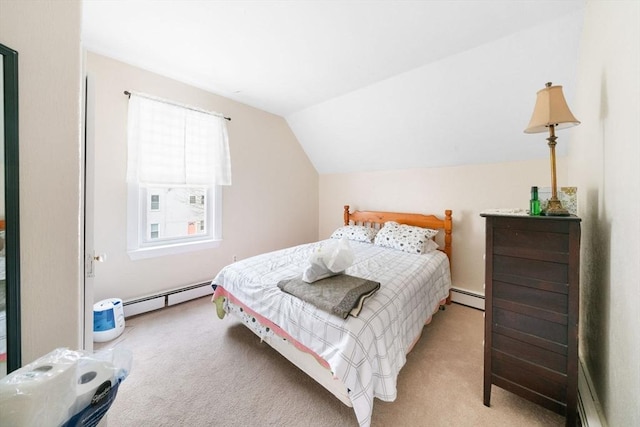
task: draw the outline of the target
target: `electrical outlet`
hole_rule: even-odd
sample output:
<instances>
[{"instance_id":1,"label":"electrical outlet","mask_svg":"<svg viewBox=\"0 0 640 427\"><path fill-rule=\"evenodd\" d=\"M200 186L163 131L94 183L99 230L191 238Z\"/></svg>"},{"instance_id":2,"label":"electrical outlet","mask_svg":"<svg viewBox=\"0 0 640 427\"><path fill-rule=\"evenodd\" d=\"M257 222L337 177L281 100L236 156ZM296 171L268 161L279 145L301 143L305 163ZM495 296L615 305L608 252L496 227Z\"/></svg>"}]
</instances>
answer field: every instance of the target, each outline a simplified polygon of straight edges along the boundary
<instances>
[{"instance_id":1,"label":"electrical outlet","mask_svg":"<svg viewBox=\"0 0 640 427\"><path fill-rule=\"evenodd\" d=\"M237 256L235 255L233 255L232 261L235 262L237 261Z\"/></svg>"}]
</instances>

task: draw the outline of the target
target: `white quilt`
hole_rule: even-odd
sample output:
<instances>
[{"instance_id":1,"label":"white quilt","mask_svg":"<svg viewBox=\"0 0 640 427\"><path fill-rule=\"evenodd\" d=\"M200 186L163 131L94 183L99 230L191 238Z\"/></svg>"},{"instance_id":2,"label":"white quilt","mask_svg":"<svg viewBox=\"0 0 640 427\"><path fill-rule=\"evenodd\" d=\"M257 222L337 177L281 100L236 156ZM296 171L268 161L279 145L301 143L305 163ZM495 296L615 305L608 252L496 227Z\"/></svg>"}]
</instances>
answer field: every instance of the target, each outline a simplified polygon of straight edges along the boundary
<instances>
[{"instance_id":1,"label":"white quilt","mask_svg":"<svg viewBox=\"0 0 640 427\"><path fill-rule=\"evenodd\" d=\"M381 287L373 296L367 299L359 316L344 319L321 310L291 295L282 292L276 285L281 280L301 276L311 253L327 240L260 255L237 262L226 267L214 278L213 283L220 286L258 314L270 320L328 363L334 375L347 386L359 425L366 427L370 425L374 397L387 401L395 401L397 376L406 361L406 355L411 346L420 335L423 327L437 309L440 301L447 297L451 284L449 263L445 254L438 250L422 255L417 255L360 242L349 241L355 256L354 264L344 272L350 275L381 282Z\"/></svg>"}]
</instances>

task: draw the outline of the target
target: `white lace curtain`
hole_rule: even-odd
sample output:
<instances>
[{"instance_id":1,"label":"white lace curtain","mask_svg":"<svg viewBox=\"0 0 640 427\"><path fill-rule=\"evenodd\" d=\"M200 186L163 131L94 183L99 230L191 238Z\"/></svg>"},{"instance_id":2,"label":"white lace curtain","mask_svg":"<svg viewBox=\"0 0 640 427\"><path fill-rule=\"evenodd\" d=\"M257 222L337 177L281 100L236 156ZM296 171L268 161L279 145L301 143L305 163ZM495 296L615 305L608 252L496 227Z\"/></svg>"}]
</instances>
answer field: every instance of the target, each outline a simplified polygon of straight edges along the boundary
<instances>
[{"instance_id":1,"label":"white lace curtain","mask_svg":"<svg viewBox=\"0 0 640 427\"><path fill-rule=\"evenodd\" d=\"M131 183L143 184L204 185L231 185L231 169L226 120L220 116L152 99L131 93L129 101L128 116L128 158L127 181Z\"/></svg>"}]
</instances>

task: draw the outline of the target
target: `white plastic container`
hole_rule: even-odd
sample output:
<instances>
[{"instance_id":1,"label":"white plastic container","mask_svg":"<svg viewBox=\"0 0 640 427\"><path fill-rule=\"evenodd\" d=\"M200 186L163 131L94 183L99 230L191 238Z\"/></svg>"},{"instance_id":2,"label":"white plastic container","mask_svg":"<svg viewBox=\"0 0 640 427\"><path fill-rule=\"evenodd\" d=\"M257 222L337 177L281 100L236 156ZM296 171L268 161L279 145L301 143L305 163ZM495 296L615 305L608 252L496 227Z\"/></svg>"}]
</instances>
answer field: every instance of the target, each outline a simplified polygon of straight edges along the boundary
<instances>
[{"instance_id":1,"label":"white plastic container","mask_svg":"<svg viewBox=\"0 0 640 427\"><path fill-rule=\"evenodd\" d=\"M104 342L112 340L121 335L125 327L125 320L122 300L117 298L110 298L95 303L93 308L94 316L93 338L95 342Z\"/></svg>"}]
</instances>

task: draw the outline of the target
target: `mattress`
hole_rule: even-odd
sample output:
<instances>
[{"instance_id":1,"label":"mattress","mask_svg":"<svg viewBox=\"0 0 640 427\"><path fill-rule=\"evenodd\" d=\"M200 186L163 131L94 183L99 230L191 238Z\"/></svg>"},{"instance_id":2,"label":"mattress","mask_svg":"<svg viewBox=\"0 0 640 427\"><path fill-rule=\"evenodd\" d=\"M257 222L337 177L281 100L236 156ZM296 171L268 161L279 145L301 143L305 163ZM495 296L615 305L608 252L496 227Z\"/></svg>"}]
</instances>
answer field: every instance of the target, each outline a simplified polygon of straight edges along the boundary
<instances>
[{"instance_id":1,"label":"mattress","mask_svg":"<svg viewBox=\"0 0 640 427\"><path fill-rule=\"evenodd\" d=\"M380 289L366 301L358 317L342 318L324 311L280 290L276 284L282 280L301 276L308 263L310 254L329 241L321 241L259 255L231 264L220 271L213 281L216 286L214 298L225 297L238 305L247 307L270 327L264 327L257 334L279 333L295 340L298 347L314 354L347 388L359 424L367 427L370 423L374 397L388 402L395 400L397 392L396 385L398 374L406 362L406 355L421 333L424 326L448 295L451 284L449 261L445 254L437 250L425 254L417 255L362 242L349 241L354 253L354 264L344 272L350 275L380 282ZM230 305L223 303L224 311L231 311Z\"/></svg>"}]
</instances>

